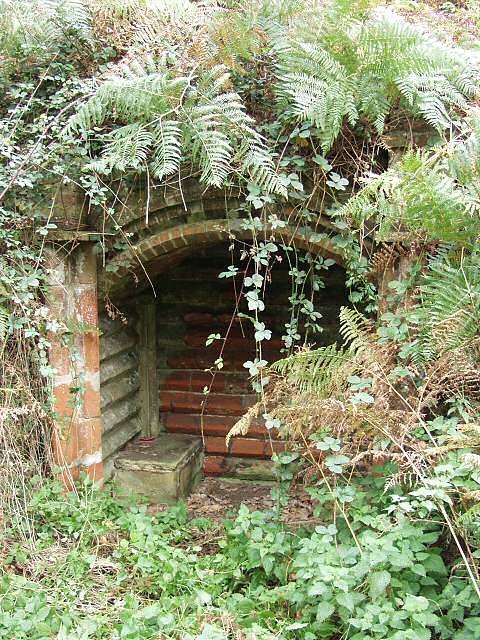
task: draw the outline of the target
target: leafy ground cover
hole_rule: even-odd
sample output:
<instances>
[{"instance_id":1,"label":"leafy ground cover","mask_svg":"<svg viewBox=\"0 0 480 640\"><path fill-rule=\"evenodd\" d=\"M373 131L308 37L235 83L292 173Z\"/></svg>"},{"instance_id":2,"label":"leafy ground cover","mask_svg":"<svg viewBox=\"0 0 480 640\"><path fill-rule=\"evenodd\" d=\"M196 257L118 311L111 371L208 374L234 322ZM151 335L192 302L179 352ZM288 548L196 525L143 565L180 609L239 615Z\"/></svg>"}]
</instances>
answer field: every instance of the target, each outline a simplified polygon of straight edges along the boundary
<instances>
[{"instance_id":1,"label":"leafy ground cover","mask_svg":"<svg viewBox=\"0 0 480 640\"><path fill-rule=\"evenodd\" d=\"M388 489L389 468L376 468L375 475L353 483L341 509L336 509L330 492L315 489L316 513L323 523L298 529L282 523L282 507L287 503L295 456L287 454L277 462L280 481L274 489L274 506L266 511L251 511L243 504L236 515L217 524L204 517L189 519L184 503L155 514L141 502L116 500L108 490L99 491L85 480L76 491L65 495L60 486L52 482L35 491L29 505L29 526L36 531L35 540L13 543L26 523L15 522L3 549L4 572L0 584L0 637L19 640L156 639L162 638L213 639L334 638L416 640L434 638L472 639L479 636L480 604L473 584L451 554L447 531L435 517L412 519L408 514L391 508L399 489Z\"/></svg>"},{"instance_id":2,"label":"leafy ground cover","mask_svg":"<svg viewBox=\"0 0 480 640\"><path fill-rule=\"evenodd\" d=\"M0 604L0 637L19 640L226 639L473 640L480 637L479 522L480 277L479 234L480 128L477 2L400 2L383 5L373 0L351 0L200 3L176 0L37 1L24 22L25 1L0 3L0 76L3 99L0 114L0 390L1 452L0 497L7 526L3 541ZM180 179L192 174L207 186L237 186L244 197L245 230L251 230L255 275L243 278L255 333L257 357L246 364L258 391L275 381L262 395L261 412L268 426L291 438L292 450L279 458L272 503L257 510L244 506L225 520L189 516L184 506L154 513L139 501L122 502L85 482L69 495L47 478L53 469L47 452L52 425L48 353L53 332L67 340L74 330L51 317L42 297L45 291L44 247L56 225L50 220L57 196L51 185L74 183L89 200L92 217L113 234L99 243L99 253L111 255L126 247L115 219L116 181ZM321 329L313 293L322 291L321 271L330 265L322 257L300 256L292 266L292 320L285 328L286 360L273 366L262 358L262 344L272 336L263 319L263 292L278 250L292 249L272 232L286 224L277 214L291 206L290 222L316 237L319 208L332 224L330 239L344 251L352 309L343 310L344 344L309 350L310 329ZM292 525L286 515L290 482L300 472L315 507L311 522ZM427 147L396 156L388 137L418 124L431 126ZM375 285L381 274L398 270L381 297ZM242 278L241 258L222 275ZM424 32L425 25L446 35L439 40Z\"/></svg>"}]
</instances>

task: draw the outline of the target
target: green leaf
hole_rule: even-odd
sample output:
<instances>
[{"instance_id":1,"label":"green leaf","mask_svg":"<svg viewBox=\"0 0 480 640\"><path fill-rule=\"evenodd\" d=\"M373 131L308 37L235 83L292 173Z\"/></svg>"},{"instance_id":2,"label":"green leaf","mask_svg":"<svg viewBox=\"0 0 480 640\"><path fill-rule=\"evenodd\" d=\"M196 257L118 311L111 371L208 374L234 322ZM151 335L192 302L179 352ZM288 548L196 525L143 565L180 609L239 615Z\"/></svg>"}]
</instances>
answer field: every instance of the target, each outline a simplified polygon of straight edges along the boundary
<instances>
[{"instance_id":1,"label":"green leaf","mask_svg":"<svg viewBox=\"0 0 480 640\"><path fill-rule=\"evenodd\" d=\"M352 592L347 592L345 593L341 593L336 596L336 600L339 605L345 607L351 614L355 607L355 601Z\"/></svg>"},{"instance_id":2,"label":"green leaf","mask_svg":"<svg viewBox=\"0 0 480 640\"><path fill-rule=\"evenodd\" d=\"M384 570L371 573L368 579L369 585L369 593L371 598L374 599L383 594L386 589L390 583L391 579L391 574L387 571Z\"/></svg>"},{"instance_id":3,"label":"green leaf","mask_svg":"<svg viewBox=\"0 0 480 640\"><path fill-rule=\"evenodd\" d=\"M307 623L296 622L291 624L286 627L285 628L286 631L292 631L302 629L308 626L308 623Z\"/></svg>"},{"instance_id":4,"label":"green leaf","mask_svg":"<svg viewBox=\"0 0 480 640\"><path fill-rule=\"evenodd\" d=\"M334 612L335 608L331 602L324 601L317 606L317 612L316 619L319 624L329 618Z\"/></svg>"},{"instance_id":5,"label":"green leaf","mask_svg":"<svg viewBox=\"0 0 480 640\"><path fill-rule=\"evenodd\" d=\"M367 404L372 404L375 402L375 398L371 395L367 393L363 392L359 392L352 396L351 400L352 404L358 404L362 403Z\"/></svg>"}]
</instances>

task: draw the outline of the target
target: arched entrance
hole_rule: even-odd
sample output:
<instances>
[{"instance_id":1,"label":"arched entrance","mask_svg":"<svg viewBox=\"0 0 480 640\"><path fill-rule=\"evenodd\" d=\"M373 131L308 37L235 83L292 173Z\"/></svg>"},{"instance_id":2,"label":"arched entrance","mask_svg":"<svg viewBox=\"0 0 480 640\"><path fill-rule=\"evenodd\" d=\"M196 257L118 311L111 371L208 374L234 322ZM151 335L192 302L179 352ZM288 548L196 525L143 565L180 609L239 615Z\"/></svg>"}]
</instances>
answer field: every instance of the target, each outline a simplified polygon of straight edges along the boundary
<instances>
[{"instance_id":1,"label":"arched entrance","mask_svg":"<svg viewBox=\"0 0 480 640\"><path fill-rule=\"evenodd\" d=\"M100 370L100 385L93 384L90 390L99 400L98 418L101 423L101 456L105 477L111 477L118 454L134 437L157 438L162 433L201 439L206 452L205 469L208 473L234 474L253 477L263 468L260 462L271 455L273 443L260 422L246 438L234 440L227 451L225 440L226 432L256 399L249 389L248 374L242 363L253 357L252 326L237 316L242 306L235 312L236 301L232 281L218 279L218 273L228 265L228 245L233 239L248 241L251 237L239 213L238 200L221 192L200 193L194 184L174 194L162 192L151 195L148 221L144 209L130 199L121 211L122 231L129 240L129 246L98 267L100 320L100 357L97 363L85 343L84 365L87 378L93 379L88 367ZM286 319L289 280L286 260L275 266L276 275L267 291L267 312L273 335L264 348L269 363L280 356L282 327ZM321 225L316 233L288 225L275 231L276 240L314 255L321 255L342 263L341 253L328 239ZM324 305L330 334L325 336L325 342L331 341L338 308L345 300L343 272L338 265L328 274ZM89 441L84 433L83 441L77 443L77 453L65 455L66 446L59 443L63 456L72 460L72 468L88 468L89 460L99 460L98 435ZM228 328L229 336L222 354L223 364L213 379L208 370L214 365L221 338L206 348L205 343L210 334L223 336ZM70 269L70 280L65 290L75 295L76 278L86 280L86 274ZM66 411L58 388L70 384L65 375L55 388L59 413ZM84 252L89 243L85 242L68 254L68 261ZM90 321L97 314L91 303L89 314ZM144 202L141 195L133 194L138 201ZM204 387L210 387L208 396L204 395Z\"/></svg>"}]
</instances>

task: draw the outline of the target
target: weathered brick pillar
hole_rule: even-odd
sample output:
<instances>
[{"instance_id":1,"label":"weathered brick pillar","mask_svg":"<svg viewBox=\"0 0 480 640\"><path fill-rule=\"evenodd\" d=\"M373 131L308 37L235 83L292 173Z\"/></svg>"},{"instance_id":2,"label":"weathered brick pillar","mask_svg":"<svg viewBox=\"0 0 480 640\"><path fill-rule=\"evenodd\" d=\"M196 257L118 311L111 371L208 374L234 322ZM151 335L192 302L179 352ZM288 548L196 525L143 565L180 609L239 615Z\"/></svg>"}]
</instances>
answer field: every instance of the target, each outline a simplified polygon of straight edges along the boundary
<instances>
[{"instance_id":1,"label":"weathered brick pillar","mask_svg":"<svg viewBox=\"0 0 480 640\"><path fill-rule=\"evenodd\" d=\"M93 241L78 242L75 247L48 249L49 286L48 301L52 316L66 327L67 331L51 334L50 364L55 370L52 380L52 388L55 416L53 447L55 462L61 469L59 473L66 487L71 488L74 481L83 470L94 480L101 481L103 477L102 452L102 431L100 401L99 346L97 286L97 270Z\"/></svg>"}]
</instances>

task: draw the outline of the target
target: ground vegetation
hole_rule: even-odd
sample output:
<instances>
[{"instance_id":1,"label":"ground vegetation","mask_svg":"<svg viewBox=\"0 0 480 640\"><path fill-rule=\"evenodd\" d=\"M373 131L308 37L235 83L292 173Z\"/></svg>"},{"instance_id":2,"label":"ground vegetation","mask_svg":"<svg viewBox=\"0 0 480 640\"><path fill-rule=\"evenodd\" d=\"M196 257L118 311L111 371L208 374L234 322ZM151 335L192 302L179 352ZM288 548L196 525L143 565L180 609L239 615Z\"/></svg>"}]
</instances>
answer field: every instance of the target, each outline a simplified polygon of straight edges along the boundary
<instances>
[{"instance_id":1,"label":"ground vegetation","mask_svg":"<svg viewBox=\"0 0 480 640\"><path fill-rule=\"evenodd\" d=\"M0 611L0 638L37 639L249 638L466 640L478 637L480 625L480 545L479 366L480 260L478 253L480 149L478 13L475 3L376 2L372 0L190 2L186 0L53 0L29 3L7 0L0 4L0 152L0 377L1 497L4 522ZM55 481L49 449L51 419L49 345L55 333L65 340L81 327L64 326L51 316L46 305L46 244L56 231L55 210L63 186L72 185L86 197L90 211L107 233L97 247L106 257L129 245L116 218L117 183L156 186L194 176L207 188L235 187L242 197L241 215L252 242L232 240L232 252L220 277L241 280L255 334L256 358L245 362L260 401L229 435L245 434L255 413L289 445L287 451L275 457L277 480L272 508L257 512L244 507L222 525L188 517L183 506L155 514L139 501L124 504L84 480L68 495ZM340 313L342 341L317 350L310 337L321 329L322 274L334 261L300 251L278 231L301 226L312 240L323 234L343 253L351 304ZM288 256L292 281L291 316L284 333L285 359L267 363L261 349L272 333L263 320L265 292L280 251ZM314 503L316 523L296 529L282 518L293 482L303 482ZM212 334L209 342L229 338Z\"/></svg>"}]
</instances>

